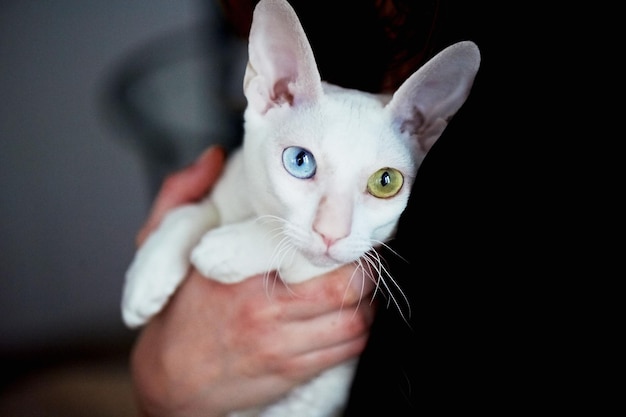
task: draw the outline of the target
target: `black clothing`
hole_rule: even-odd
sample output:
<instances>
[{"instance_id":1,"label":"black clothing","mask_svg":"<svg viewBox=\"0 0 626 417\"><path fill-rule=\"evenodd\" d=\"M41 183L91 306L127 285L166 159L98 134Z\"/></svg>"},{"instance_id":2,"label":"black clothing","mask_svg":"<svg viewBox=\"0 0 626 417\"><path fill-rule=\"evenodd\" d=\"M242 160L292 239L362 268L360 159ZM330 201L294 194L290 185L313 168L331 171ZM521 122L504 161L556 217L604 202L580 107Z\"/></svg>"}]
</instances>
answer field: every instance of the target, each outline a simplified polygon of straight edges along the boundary
<instances>
[{"instance_id":1,"label":"black clothing","mask_svg":"<svg viewBox=\"0 0 626 417\"><path fill-rule=\"evenodd\" d=\"M589 277L579 278L570 265L580 264L571 252L561 259L562 239L553 236L555 204L548 196L557 189L544 189L552 181L537 157L548 152L553 132L568 137L559 122L550 117L557 105L550 92L552 80L545 69L556 72L541 49L550 43L537 19L543 11L509 7L487 9L468 2L440 2L446 7L438 26L436 51L458 40L473 40L481 51L482 62L470 96L424 160L392 246L407 262L387 254L393 274L410 300L412 314L407 325L393 307L380 309L373 325L369 343L361 359L345 416L364 416L381 409L388 416L445 415L474 412L496 414L589 412L596 415L616 393L598 373L602 366L614 367L615 363L600 365L609 348L597 330L588 331L606 319L591 320L593 295L577 293L577 280L584 282L580 288L590 288Z\"/></svg>"}]
</instances>

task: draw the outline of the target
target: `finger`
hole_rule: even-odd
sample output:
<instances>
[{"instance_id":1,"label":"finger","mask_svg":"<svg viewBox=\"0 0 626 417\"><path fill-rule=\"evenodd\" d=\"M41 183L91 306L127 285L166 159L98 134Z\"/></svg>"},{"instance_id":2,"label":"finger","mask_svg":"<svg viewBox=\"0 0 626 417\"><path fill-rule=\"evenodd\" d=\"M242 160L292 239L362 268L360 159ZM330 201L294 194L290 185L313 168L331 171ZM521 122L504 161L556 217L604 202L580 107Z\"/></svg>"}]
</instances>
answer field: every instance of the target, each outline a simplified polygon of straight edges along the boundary
<instances>
[{"instance_id":1,"label":"finger","mask_svg":"<svg viewBox=\"0 0 626 417\"><path fill-rule=\"evenodd\" d=\"M326 369L335 366L352 358L356 358L362 353L366 346L369 334L363 334L339 344L333 345L323 349L309 351L303 354L292 357L287 360L276 363L276 368L272 371L285 377L288 377L296 381L305 380L319 374L321 369Z\"/></svg>"},{"instance_id":2,"label":"finger","mask_svg":"<svg viewBox=\"0 0 626 417\"><path fill-rule=\"evenodd\" d=\"M138 233L135 241L139 247L151 232L157 227L167 212L177 206L196 201L205 196L214 184L219 176L223 167L225 155L224 150L218 146L211 146L188 168L170 175L164 182L156 198L147 221Z\"/></svg>"},{"instance_id":3,"label":"finger","mask_svg":"<svg viewBox=\"0 0 626 417\"><path fill-rule=\"evenodd\" d=\"M308 320L291 322L285 325L284 332L294 342L289 344L288 353L293 356L305 354L314 351L331 348L367 334L374 319L375 311L373 305L361 304L352 308L339 310L324 314Z\"/></svg>"},{"instance_id":4,"label":"finger","mask_svg":"<svg viewBox=\"0 0 626 417\"><path fill-rule=\"evenodd\" d=\"M365 308L361 307L354 311L332 312L307 321L286 323L271 332L264 332L257 334L254 342L247 348L254 352L253 358L263 358L253 363L264 368L264 373L274 374L299 378L303 376L310 377L309 372L317 373L322 369L336 364L361 353L364 348L374 316L372 312ZM281 344L275 341L282 340Z\"/></svg>"},{"instance_id":5,"label":"finger","mask_svg":"<svg viewBox=\"0 0 626 417\"><path fill-rule=\"evenodd\" d=\"M314 317L318 315L343 309L348 310L353 309L358 305L371 305L373 291L375 284L370 275L361 268L352 264L348 264L323 275L298 284L276 284L269 293L273 297L280 302L285 310L284 315L291 320L302 320Z\"/></svg>"}]
</instances>

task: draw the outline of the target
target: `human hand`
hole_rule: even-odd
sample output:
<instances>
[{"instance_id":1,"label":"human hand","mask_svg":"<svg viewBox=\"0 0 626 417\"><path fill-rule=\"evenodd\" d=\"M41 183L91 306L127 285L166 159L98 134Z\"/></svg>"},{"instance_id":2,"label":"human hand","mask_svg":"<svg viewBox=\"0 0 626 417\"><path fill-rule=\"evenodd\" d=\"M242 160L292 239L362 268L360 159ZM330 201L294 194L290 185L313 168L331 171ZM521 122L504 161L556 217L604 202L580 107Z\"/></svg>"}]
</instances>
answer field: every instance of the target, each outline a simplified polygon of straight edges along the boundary
<instances>
[{"instance_id":1,"label":"human hand","mask_svg":"<svg viewBox=\"0 0 626 417\"><path fill-rule=\"evenodd\" d=\"M374 285L352 266L346 266L320 277L287 288L281 281L270 282L261 275L252 277L238 284L222 284L203 277L196 271L192 271L161 313L152 319L142 331L133 349L131 365L137 401L144 415L152 417L220 416L230 411L264 404L278 398L297 385L313 377L322 371L362 352L373 317L374 307L369 301ZM210 149L191 167L168 178L156 199L151 214L136 240L141 244L170 208L201 198L212 186L221 170L223 153Z\"/></svg>"},{"instance_id":2,"label":"human hand","mask_svg":"<svg viewBox=\"0 0 626 417\"><path fill-rule=\"evenodd\" d=\"M151 320L141 334L132 354L132 368L136 392L141 408L150 416L220 416L230 411L264 404L278 398L295 386L313 377L322 371L362 352L373 316L373 306L360 298L366 294L361 291L360 278L349 283L353 267L344 267L339 270L288 288L278 282L269 291L262 276L255 276L237 284L222 284L203 277L194 270L161 313Z\"/></svg>"},{"instance_id":3,"label":"human hand","mask_svg":"<svg viewBox=\"0 0 626 417\"><path fill-rule=\"evenodd\" d=\"M136 245L141 246L148 236L160 223L165 215L172 209L178 206L200 200L208 193L219 177L223 168L225 157L224 150L218 146L212 146L202 153L191 166L168 176L165 180L154 202L147 220L136 236Z\"/></svg>"}]
</instances>

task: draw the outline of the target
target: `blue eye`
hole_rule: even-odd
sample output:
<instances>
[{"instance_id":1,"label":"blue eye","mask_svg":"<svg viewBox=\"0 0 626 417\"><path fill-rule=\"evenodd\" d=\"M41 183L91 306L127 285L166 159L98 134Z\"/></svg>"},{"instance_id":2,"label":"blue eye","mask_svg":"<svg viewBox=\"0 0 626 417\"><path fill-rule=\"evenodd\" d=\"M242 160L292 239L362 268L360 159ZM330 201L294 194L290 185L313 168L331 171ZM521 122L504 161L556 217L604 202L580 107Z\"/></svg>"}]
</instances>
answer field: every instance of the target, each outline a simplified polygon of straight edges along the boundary
<instances>
[{"instance_id":1,"label":"blue eye","mask_svg":"<svg viewBox=\"0 0 626 417\"><path fill-rule=\"evenodd\" d=\"M302 179L307 179L313 177L316 171L316 162L314 157L311 152L303 148L292 146L284 149L282 156L283 164L284 168L294 177Z\"/></svg>"}]
</instances>

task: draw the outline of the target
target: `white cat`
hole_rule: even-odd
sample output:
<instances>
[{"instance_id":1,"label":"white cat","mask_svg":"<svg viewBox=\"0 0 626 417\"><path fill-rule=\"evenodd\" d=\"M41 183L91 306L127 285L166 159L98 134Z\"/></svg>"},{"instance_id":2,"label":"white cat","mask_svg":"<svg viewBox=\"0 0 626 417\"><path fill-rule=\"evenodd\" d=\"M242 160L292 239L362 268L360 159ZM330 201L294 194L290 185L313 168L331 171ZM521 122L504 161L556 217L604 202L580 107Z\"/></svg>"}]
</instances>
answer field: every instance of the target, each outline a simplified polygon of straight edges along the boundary
<instances>
[{"instance_id":1,"label":"white cat","mask_svg":"<svg viewBox=\"0 0 626 417\"><path fill-rule=\"evenodd\" d=\"M478 48L470 41L459 42L443 50L412 75L392 96L371 94L342 88L322 82L307 38L294 11L285 0L261 0L255 10L249 38L249 58L244 81L244 90L248 103L245 113L245 132L243 146L231 155L223 175L209 196L200 203L183 206L172 211L138 251L127 273L122 304L123 319L129 327L141 326L160 311L184 278L191 262L203 275L222 282L233 283L268 270L277 270L286 284L299 282L354 261L370 272L381 267L375 249L393 237L400 216L404 209L420 163L469 94L480 60ZM326 372L265 410L245 410L232 416L256 415L269 416L327 417L339 413L346 401L355 363L351 361ZM382 272L371 278L384 286Z\"/></svg>"}]
</instances>

